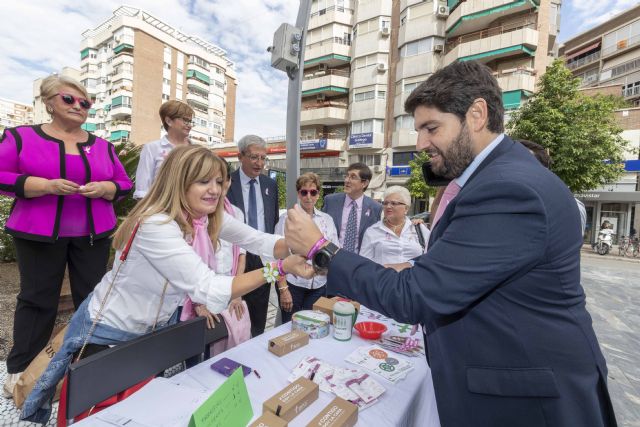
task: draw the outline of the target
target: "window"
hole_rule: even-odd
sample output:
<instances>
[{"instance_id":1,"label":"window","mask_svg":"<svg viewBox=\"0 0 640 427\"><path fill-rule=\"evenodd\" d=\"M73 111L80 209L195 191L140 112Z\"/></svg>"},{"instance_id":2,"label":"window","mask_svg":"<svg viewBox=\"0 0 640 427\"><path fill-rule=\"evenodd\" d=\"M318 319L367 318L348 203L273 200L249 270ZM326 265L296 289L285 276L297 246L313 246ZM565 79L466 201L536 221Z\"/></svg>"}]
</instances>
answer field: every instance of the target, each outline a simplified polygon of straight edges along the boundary
<instances>
[{"instance_id":1,"label":"window","mask_svg":"<svg viewBox=\"0 0 640 427\"><path fill-rule=\"evenodd\" d=\"M422 39L407 43L401 47L400 52L401 57L407 57L416 55L432 51L433 47L433 43L434 39L431 37Z\"/></svg>"},{"instance_id":2,"label":"window","mask_svg":"<svg viewBox=\"0 0 640 427\"><path fill-rule=\"evenodd\" d=\"M412 83L404 84L403 92L411 92L421 83L419 82L416 82Z\"/></svg>"},{"instance_id":3,"label":"window","mask_svg":"<svg viewBox=\"0 0 640 427\"><path fill-rule=\"evenodd\" d=\"M383 133L384 121L379 119L370 119L366 120L355 121L351 123L351 134L354 135L364 133L376 132L377 133Z\"/></svg>"},{"instance_id":4,"label":"window","mask_svg":"<svg viewBox=\"0 0 640 427\"><path fill-rule=\"evenodd\" d=\"M368 91L354 94L354 102L358 102L371 99L374 99L375 95L375 90L370 90L372 91Z\"/></svg>"},{"instance_id":5,"label":"window","mask_svg":"<svg viewBox=\"0 0 640 427\"><path fill-rule=\"evenodd\" d=\"M208 70L209 70L209 63L203 59L197 56L193 55L192 54L189 58L189 63L198 65Z\"/></svg>"},{"instance_id":6,"label":"window","mask_svg":"<svg viewBox=\"0 0 640 427\"><path fill-rule=\"evenodd\" d=\"M170 70L171 68L171 64L165 62L163 66L164 69Z\"/></svg>"},{"instance_id":7,"label":"window","mask_svg":"<svg viewBox=\"0 0 640 427\"><path fill-rule=\"evenodd\" d=\"M163 92L162 96L162 100L165 101L166 101L170 99L170 96L168 94L164 94Z\"/></svg>"},{"instance_id":8,"label":"window","mask_svg":"<svg viewBox=\"0 0 640 427\"><path fill-rule=\"evenodd\" d=\"M349 155L349 163L352 164L358 162L364 163L369 166L377 166L381 164L381 154L360 154L356 155Z\"/></svg>"},{"instance_id":9,"label":"window","mask_svg":"<svg viewBox=\"0 0 640 427\"><path fill-rule=\"evenodd\" d=\"M408 129L414 131L415 131L415 127L414 120L413 116L407 115L403 115L398 117L395 119L395 130L397 131L401 129Z\"/></svg>"},{"instance_id":10,"label":"window","mask_svg":"<svg viewBox=\"0 0 640 427\"><path fill-rule=\"evenodd\" d=\"M409 161L413 160L413 159L417 153L415 152L409 151L411 152L394 152L392 158L392 162L394 166L400 166L409 165Z\"/></svg>"}]
</instances>

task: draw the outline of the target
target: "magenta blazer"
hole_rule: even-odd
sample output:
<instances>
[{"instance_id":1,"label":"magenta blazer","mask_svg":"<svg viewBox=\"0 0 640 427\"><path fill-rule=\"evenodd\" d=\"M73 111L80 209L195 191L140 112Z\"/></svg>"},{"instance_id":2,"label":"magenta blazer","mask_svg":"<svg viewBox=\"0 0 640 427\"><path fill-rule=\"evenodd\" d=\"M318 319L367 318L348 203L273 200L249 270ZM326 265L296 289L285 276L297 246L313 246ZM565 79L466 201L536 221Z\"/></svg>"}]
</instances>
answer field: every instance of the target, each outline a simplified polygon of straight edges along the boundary
<instances>
[{"instance_id":1,"label":"magenta blazer","mask_svg":"<svg viewBox=\"0 0 640 427\"><path fill-rule=\"evenodd\" d=\"M64 196L48 195L25 199L24 187L27 177L33 176L49 179L66 178L65 169L65 143L42 132L41 125L6 128L0 140L0 193L16 199L12 210L5 227L6 232L16 237L32 240L50 242L57 240ZM87 142L77 144L86 170L86 181L112 181L116 187L115 201L127 195L132 187L132 183L117 156L113 144L90 133ZM113 203L102 198L92 199L87 198L87 216L90 226L90 238L94 240L109 236L116 227L116 218Z\"/></svg>"}]
</instances>

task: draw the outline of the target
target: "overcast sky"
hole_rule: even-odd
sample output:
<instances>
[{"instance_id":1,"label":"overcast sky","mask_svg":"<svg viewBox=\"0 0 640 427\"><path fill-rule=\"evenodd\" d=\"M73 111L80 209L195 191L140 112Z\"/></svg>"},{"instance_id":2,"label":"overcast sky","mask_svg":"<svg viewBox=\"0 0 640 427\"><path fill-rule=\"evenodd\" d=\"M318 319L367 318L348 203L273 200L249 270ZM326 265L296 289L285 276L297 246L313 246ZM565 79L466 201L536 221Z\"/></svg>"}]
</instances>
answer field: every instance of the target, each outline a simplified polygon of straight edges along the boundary
<instances>
[{"instance_id":1,"label":"overcast sky","mask_svg":"<svg viewBox=\"0 0 640 427\"><path fill-rule=\"evenodd\" d=\"M265 51L272 39L273 33L282 22L295 23L299 0L128 0L128 5L142 9L187 34L196 35L225 49L230 59L235 62L239 84L237 95L235 135L236 139L245 134L255 133L266 137L284 135L286 124L286 101L287 83L284 73L270 68L270 54ZM32 103L32 81L62 69L65 65L79 69L81 33L87 29L93 28L108 18L122 3L110 0L0 0L0 15L3 19L0 28L0 97L26 103ZM563 0L560 38L561 42L587 29L636 4L638 0Z\"/></svg>"}]
</instances>

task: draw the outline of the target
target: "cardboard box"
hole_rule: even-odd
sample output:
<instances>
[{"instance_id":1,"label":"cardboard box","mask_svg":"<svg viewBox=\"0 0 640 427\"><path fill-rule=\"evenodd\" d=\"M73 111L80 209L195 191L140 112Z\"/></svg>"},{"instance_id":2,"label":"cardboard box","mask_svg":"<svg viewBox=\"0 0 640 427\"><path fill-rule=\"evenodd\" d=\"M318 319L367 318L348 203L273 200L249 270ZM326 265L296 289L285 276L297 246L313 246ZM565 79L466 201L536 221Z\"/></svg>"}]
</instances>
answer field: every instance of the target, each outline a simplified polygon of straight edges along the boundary
<instances>
[{"instance_id":1,"label":"cardboard box","mask_svg":"<svg viewBox=\"0 0 640 427\"><path fill-rule=\"evenodd\" d=\"M302 331L298 330L293 331L269 340L268 345L268 350L274 354L280 357L308 344L309 342L309 335Z\"/></svg>"},{"instance_id":2,"label":"cardboard box","mask_svg":"<svg viewBox=\"0 0 640 427\"><path fill-rule=\"evenodd\" d=\"M287 421L292 420L318 398L319 392L319 385L303 377L300 377L275 395L263 403L263 412L270 412Z\"/></svg>"},{"instance_id":3,"label":"cardboard box","mask_svg":"<svg viewBox=\"0 0 640 427\"><path fill-rule=\"evenodd\" d=\"M249 427L288 427L288 422L270 412L264 412L261 416L252 423Z\"/></svg>"},{"instance_id":4,"label":"cardboard box","mask_svg":"<svg viewBox=\"0 0 640 427\"><path fill-rule=\"evenodd\" d=\"M358 417L358 407L354 404L336 396L336 398L322 410L306 427L352 427L357 423Z\"/></svg>"},{"instance_id":5,"label":"cardboard box","mask_svg":"<svg viewBox=\"0 0 640 427\"><path fill-rule=\"evenodd\" d=\"M313 305L313 310L321 311L329 315L332 323L333 321L333 307L336 302L342 300L347 300L340 297L334 297L330 299L325 297L320 297ZM356 312L356 319L360 309L360 305L358 302L350 300L351 304L355 306Z\"/></svg>"}]
</instances>

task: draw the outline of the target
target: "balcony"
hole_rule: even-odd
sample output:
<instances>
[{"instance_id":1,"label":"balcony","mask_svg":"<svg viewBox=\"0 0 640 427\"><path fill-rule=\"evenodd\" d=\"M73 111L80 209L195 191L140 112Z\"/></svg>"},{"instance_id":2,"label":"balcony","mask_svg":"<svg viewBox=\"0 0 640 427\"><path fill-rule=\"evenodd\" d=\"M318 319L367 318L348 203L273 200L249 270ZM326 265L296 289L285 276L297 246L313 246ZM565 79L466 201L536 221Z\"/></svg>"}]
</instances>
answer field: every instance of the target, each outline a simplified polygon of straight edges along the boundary
<instances>
[{"instance_id":1,"label":"balcony","mask_svg":"<svg viewBox=\"0 0 640 427\"><path fill-rule=\"evenodd\" d=\"M123 131L130 132L131 130L131 120L112 120L109 128L111 132Z\"/></svg>"},{"instance_id":2,"label":"balcony","mask_svg":"<svg viewBox=\"0 0 640 427\"><path fill-rule=\"evenodd\" d=\"M465 35L449 40L446 45L445 66L455 61L477 60L485 63L497 59L523 55L535 56L535 52L537 48L539 35L535 23L522 23L514 25L496 27Z\"/></svg>"},{"instance_id":3,"label":"balcony","mask_svg":"<svg viewBox=\"0 0 640 427\"><path fill-rule=\"evenodd\" d=\"M302 85L302 97L318 94L332 95L341 94L346 94L349 90L350 80L348 71L336 70L328 70L323 72L317 72L313 75L305 76Z\"/></svg>"},{"instance_id":4,"label":"balcony","mask_svg":"<svg viewBox=\"0 0 640 427\"><path fill-rule=\"evenodd\" d=\"M502 96L503 104L505 111L517 109L530 97L532 93L524 90L518 89L520 90L507 91L503 91Z\"/></svg>"},{"instance_id":5,"label":"balcony","mask_svg":"<svg viewBox=\"0 0 640 427\"><path fill-rule=\"evenodd\" d=\"M631 99L640 96L640 85L630 87L622 89L622 96L626 99Z\"/></svg>"},{"instance_id":6,"label":"balcony","mask_svg":"<svg viewBox=\"0 0 640 427\"><path fill-rule=\"evenodd\" d=\"M339 6L330 6L332 7L325 8L311 14L308 25L308 30L312 30L312 29L335 23L352 26L353 24L353 10L351 9Z\"/></svg>"},{"instance_id":7,"label":"balcony","mask_svg":"<svg viewBox=\"0 0 640 427\"><path fill-rule=\"evenodd\" d=\"M209 104L208 95L204 95L200 92L199 92L188 90L186 95L186 99L188 102L192 102L202 104L207 108L208 108Z\"/></svg>"},{"instance_id":8,"label":"balcony","mask_svg":"<svg viewBox=\"0 0 640 427\"><path fill-rule=\"evenodd\" d=\"M129 141L129 131L112 131L110 136L109 138L110 142L125 142Z\"/></svg>"},{"instance_id":9,"label":"balcony","mask_svg":"<svg viewBox=\"0 0 640 427\"><path fill-rule=\"evenodd\" d=\"M113 50L114 54L118 54L124 52L129 53L133 53L134 46L132 44L126 43L122 43L116 46L115 46Z\"/></svg>"},{"instance_id":10,"label":"balcony","mask_svg":"<svg viewBox=\"0 0 640 427\"><path fill-rule=\"evenodd\" d=\"M602 58L606 57L613 56L620 54L627 51L631 48L637 46L640 42L640 35L636 35L627 39L623 39L618 41L615 45L606 47L602 49Z\"/></svg>"},{"instance_id":11,"label":"balcony","mask_svg":"<svg viewBox=\"0 0 640 427\"><path fill-rule=\"evenodd\" d=\"M111 109L110 114L112 119L116 119L121 118L119 119L130 117L132 113L132 108L131 104L122 104L118 105L113 105Z\"/></svg>"},{"instance_id":12,"label":"balcony","mask_svg":"<svg viewBox=\"0 0 640 427\"><path fill-rule=\"evenodd\" d=\"M316 105L304 107L300 114L301 126L316 125L323 125L328 126L340 124L344 124L347 122L348 110L345 105L328 101Z\"/></svg>"},{"instance_id":13,"label":"balcony","mask_svg":"<svg viewBox=\"0 0 640 427\"><path fill-rule=\"evenodd\" d=\"M338 59L346 62L350 62L350 50L351 42L350 40L338 37L333 37L307 45L305 49L305 66L321 62L326 63L328 59Z\"/></svg>"},{"instance_id":14,"label":"balcony","mask_svg":"<svg viewBox=\"0 0 640 427\"><path fill-rule=\"evenodd\" d=\"M496 20L511 15L538 7L532 0L488 0L488 1L468 2L464 2L452 11L447 20L446 33L446 37L453 37L464 34L475 32L487 27Z\"/></svg>"},{"instance_id":15,"label":"balcony","mask_svg":"<svg viewBox=\"0 0 640 427\"><path fill-rule=\"evenodd\" d=\"M439 68L442 61L442 57L440 54L432 52L426 52L426 53L405 57L401 57L396 69L396 80L420 76L425 76L434 73Z\"/></svg>"},{"instance_id":16,"label":"balcony","mask_svg":"<svg viewBox=\"0 0 640 427\"><path fill-rule=\"evenodd\" d=\"M384 120L386 109L386 99L374 98L359 101L355 101L350 104L350 121L365 120L375 118Z\"/></svg>"},{"instance_id":17,"label":"balcony","mask_svg":"<svg viewBox=\"0 0 640 427\"><path fill-rule=\"evenodd\" d=\"M573 71L578 69L582 67L593 63L599 60L601 56L601 51L598 51L578 59L574 61L568 62L566 64L567 68Z\"/></svg>"},{"instance_id":18,"label":"balcony","mask_svg":"<svg viewBox=\"0 0 640 427\"><path fill-rule=\"evenodd\" d=\"M394 131L392 135L392 148L411 148L415 149L417 141L417 131L410 129L399 129Z\"/></svg>"},{"instance_id":19,"label":"balcony","mask_svg":"<svg viewBox=\"0 0 640 427\"><path fill-rule=\"evenodd\" d=\"M507 92L521 89L533 94L535 90L535 85L536 79L534 70L526 68L528 69L503 70L500 74L496 73L494 74L503 92Z\"/></svg>"},{"instance_id":20,"label":"balcony","mask_svg":"<svg viewBox=\"0 0 640 427\"><path fill-rule=\"evenodd\" d=\"M348 142L348 146L349 150L360 149L380 149L384 148L384 133L376 132L367 132L369 133L351 134L349 137Z\"/></svg>"},{"instance_id":21,"label":"balcony","mask_svg":"<svg viewBox=\"0 0 640 427\"><path fill-rule=\"evenodd\" d=\"M192 81L196 81L202 83L202 84L207 86L207 91L210 84L210 77L206 74L200 71L192 69L188 69L187 72L186 76L189 84L191 80Z\"/></svg>"}]
</instances>

